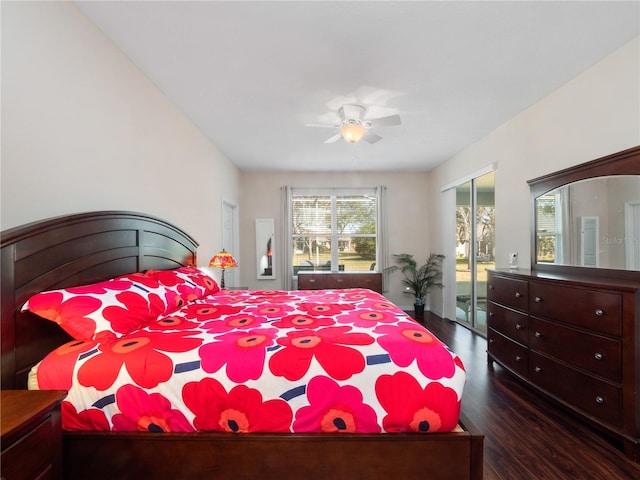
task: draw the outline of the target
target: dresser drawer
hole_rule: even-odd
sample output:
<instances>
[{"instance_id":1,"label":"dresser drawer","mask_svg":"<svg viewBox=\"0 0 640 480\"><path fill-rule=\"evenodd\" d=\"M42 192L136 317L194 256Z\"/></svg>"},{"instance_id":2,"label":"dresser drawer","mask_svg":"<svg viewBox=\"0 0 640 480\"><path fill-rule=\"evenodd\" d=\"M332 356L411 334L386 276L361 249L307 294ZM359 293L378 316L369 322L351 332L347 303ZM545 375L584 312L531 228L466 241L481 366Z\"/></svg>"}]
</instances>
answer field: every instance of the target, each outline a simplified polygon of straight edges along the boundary
<instances>
[{"instance_id":1,"label":"dresser drawer","mask_svg":"<svg viewBox=\"0 0 640 480\"><path fill-rule=\"evenodd\" d=\"M600 420L615 426L622 426L622 400L621 389L607 382L583 373L568 366L531 351L530 356L530 373L529 377L533 383L551 394Z\"/></svg>"},{"instance_id":2,"label":"dresser drawer","mask_svg":"<svg viewBox=\"0 0 640 480\"><path fill-rule=\"evenodd\" d=\"M555 284L544 284L531 281L529 285L529 291L531 299L530 310L531 314L611 335L620 336L622 332L621 327L622 298L619 294L595 291L587 289L560 286Z\"/></svg>"},{"instance_id":3,"label":"dresser drawer","mask_svg":"<svg viewBox=\"0 0 640 480\"><path fill-rule=\"evenodd\" d=\"M524 311L528 311L528 294L529 290L527 281L501 277L491 273L489 274L487 290L488 300L505 306Z\"/></svg>"},{"instance_id":4,"label":"dresser drawer","mask_svg":"<svg viewBox=\"0 0 640 480\"><path fill-rule=\"evenodd\" d=\"M298 289L302 290L331 289L367 288L382 294L382 274L378 272L354 273L336 273L314 272L298 272Z\"/></svg>"},{"instance_id":5,"label":"dresser drawer","mask_svg":"<svg viewBox=\"0 0 640 480\"><path fill-rule=\"evenodd\" d=\"M528 322L529 318L526 314L513 310L508 309L491 302L488 305L488 326L498 332L524 345L528 343Z\"/></svg>"},{"instance_id":6,"label":"dresser drawer","mask_svg":"<svg viewBox=\"0 0 640 480\"><path fill-rule=\"evenodd\" d=\"M595 334L590 334L532 317L529 321L529 347L534 350L545 353L573 365L616 382L621 382L621 342Z\"/></svg>"},{"instance_id":7,"label":"dresser drawer","mask_svg":"<svg viewBox=\"0 0 640 480\"><path fill-rule=\"evenodd\" d=\"M501 363L506 367L523 376L526 376L528 372L528 350L523 346L511 340L492 329L488 329L487 335L488 343L488 352L493 358Z\"/></svg>"},{"instance_id":8,"label":"dresser drawer","mask_svg":"<svg viewBox=\"0 0 640 480\"><path fill-rule=\"evenodd\" d=\"M8 480L53 478L54 447L58 441L55 437L55 433L50 416L46 420L1 453L0 462L2 466L2 478Z\"/></svg>"}]
</instances>

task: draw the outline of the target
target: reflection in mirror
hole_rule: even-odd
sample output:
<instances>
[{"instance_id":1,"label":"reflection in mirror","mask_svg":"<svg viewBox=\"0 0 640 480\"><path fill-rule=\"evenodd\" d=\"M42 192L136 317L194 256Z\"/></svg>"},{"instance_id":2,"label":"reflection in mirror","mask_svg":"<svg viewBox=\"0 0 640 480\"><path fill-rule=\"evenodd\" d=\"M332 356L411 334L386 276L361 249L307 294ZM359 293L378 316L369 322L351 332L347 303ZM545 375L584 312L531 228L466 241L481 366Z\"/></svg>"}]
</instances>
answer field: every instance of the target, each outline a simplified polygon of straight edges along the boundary
<instances>
[{"instance_id":1,"label":"reflection in mirror","mask_svg":"<svg viewBox=\"0 0 640 480\"><path fill-rule=\"evenodd\" d=\"M619 175L588 179L568 184L539 196L535 199L536 245L536 257L537 263L623 270L640 270L640 175Z\"/></svg>"},{"instance_id":2,"label":"reflection in mirror","mask_svg":"<svg viewBox=\"0 0 640 480\"><path fill-rule=\"evenodd\" d=\"M274 219L256 219L256 248L257 270L257 279L276 279L274 251L275 247L274 240Z\"/></svg>"}]
</instances>

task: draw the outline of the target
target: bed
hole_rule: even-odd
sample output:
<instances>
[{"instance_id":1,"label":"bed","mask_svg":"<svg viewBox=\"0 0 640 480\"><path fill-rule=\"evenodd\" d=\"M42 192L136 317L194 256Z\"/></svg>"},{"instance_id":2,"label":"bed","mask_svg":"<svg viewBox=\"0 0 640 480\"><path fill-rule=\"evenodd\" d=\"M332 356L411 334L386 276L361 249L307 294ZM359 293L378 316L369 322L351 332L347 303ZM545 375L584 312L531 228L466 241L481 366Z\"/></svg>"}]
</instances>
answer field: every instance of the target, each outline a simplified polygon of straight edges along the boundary
<instances>
[{"instance_id":1,"label":"bed","mask_svg":"<svg viewBox=\"0 0 640 480\"><path fill-rule=\"evenodd\" d=\"M482 434L461 414L455 431L424 434L412 433L372 433L376 429L362 433L315 433L309 429L280 429L275 431L241 434L222 432L191 431L188 427L178 432L96 431L66 430L63 437L64 467L65 478L243 478L374 479L423 477L449 479L482 479ZM158 218L132 212L108 211L72 215L34 223L2 232L2 389L25 389L31 369L53 351L73 340L60 326L28 311L20 311L25 303L39 292L91 284L147 271L162 272L196 264L197 242L178 228ZM227 306L250 305L258 292L216 292ZM363 290L326 292L334 298L355 296L362 298L377 294ZM262 295L297 296L296 292L263 292ZM305 295L320 295L322 292L309 292Z\"/></svg>"}]
</instances>

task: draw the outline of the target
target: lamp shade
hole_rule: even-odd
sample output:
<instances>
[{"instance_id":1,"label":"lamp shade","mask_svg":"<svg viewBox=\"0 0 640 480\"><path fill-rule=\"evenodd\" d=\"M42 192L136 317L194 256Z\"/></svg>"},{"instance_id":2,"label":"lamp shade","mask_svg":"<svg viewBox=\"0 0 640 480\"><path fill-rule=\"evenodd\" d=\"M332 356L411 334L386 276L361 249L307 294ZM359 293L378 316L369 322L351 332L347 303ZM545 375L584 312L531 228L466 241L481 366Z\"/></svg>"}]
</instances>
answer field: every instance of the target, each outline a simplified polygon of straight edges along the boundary
<instances>
[{"instance_id":1,"label":"lamp shade","mask_svg":"<svg viewBox=\"0 0 640 480\"><path fill-rule=\"evenodd\" d=\"M366 130L364 126L360 123L345 123L340 129L341 135L347 142L351 143L355 143L359 141L363 136Z\"/></svg>"},{"instance_id":2,"label":"lamp shade","mask_svg":"<svg viewBox=\"0 0 640 480\"><path fill-rule=\"evenodd\" d=\"M223 249L223 250L218 253L211 258L209 265L209 267L219 268L224 269L228 268L237 267L238 265L236 260L230 253Z\"/></svg>"}]
</instances>

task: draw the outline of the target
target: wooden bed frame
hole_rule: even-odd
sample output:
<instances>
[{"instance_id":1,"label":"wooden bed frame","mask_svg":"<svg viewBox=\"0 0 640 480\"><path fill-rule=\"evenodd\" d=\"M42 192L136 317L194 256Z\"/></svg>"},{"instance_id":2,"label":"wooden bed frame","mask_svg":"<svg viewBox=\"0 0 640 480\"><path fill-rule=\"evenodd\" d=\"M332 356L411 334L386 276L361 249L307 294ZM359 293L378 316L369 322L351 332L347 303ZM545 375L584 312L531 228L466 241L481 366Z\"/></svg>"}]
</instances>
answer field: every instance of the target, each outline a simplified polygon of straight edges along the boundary
<instances>
[{"instance_id":1,"label":"wooden bed frame","mask_svg":"<svg viewBox=\"0 0 640 480\"><path fill-rule=\"evenodd\" d=\"M281 479L302 478L306 480L431 478L435 479L483 479L483 436L467 418L460 416L461 432L426 434L287 434L163 433L63 432L64 479L192 478ZM19 309L30 296L40 291L96 282L124 274L149 269L166 269L196 263L197 242L178 228L158 218L133 212L105 211L64 216L38 222L1 232L1 389L25 389L29 370L51 350L70 339L57 325L27 312L21 314Z\"/></svg>"}]
</instances>

